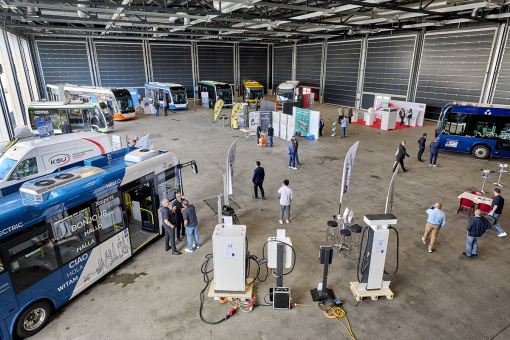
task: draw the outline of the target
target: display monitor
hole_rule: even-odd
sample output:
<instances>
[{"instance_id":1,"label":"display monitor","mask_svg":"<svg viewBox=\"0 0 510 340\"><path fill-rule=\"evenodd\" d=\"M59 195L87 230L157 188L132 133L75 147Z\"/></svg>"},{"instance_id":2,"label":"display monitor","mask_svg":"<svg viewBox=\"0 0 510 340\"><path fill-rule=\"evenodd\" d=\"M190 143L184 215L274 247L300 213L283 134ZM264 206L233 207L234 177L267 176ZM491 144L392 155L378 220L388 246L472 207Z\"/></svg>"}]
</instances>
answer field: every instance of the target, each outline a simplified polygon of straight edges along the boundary
<instances>
[{"instance_id":1,"label":"display monitor","mask_svg":"<svg viewBox=\"0 0 510 340\"><path fill-rule=\"evenodd\" d=\"M390 105L386 102L382 102L381 104L381 108L388 108L389 106Z\"/></svg>"}]
</instances>

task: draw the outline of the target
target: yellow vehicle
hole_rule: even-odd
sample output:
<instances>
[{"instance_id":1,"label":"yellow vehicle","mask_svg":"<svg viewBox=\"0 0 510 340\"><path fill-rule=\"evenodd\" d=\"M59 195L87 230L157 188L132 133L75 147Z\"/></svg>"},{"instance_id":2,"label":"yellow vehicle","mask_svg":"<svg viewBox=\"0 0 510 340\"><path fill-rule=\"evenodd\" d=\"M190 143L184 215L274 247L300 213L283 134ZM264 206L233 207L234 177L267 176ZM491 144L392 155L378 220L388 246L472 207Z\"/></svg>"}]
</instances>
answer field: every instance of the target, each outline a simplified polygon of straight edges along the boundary
<instances>
[{"instance_id":1,"label":"yellow vehicle","mask_svg":"<svg viewBox=\"0 0 510 340\"><path fill-rule=\"evenodd\" d=\"M243 80L242 83L242 95L244 99L245 102L249 100L250 106L255 106L255 102L258 97L260 99L264 97L264 87L259 82L251 80Z\"/></svg>"}]
</instances>

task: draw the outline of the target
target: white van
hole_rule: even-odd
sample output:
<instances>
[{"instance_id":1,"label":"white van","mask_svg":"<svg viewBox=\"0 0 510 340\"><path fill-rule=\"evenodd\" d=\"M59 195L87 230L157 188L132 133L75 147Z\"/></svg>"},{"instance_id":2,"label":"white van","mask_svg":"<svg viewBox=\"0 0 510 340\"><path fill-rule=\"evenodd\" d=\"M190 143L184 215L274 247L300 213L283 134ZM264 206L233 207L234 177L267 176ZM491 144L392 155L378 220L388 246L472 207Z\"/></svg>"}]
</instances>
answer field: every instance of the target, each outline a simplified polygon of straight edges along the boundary
<instances>
[{"instance_id":1,"label":"white van","mask_svg":"<svg viewBox=\"0 0 510 340\"><path fill-rule=\"evenodd\" d=\"M0 158L0 196L16 191L21 184L32 179L49 174L61 167L70 165L79 161L107 153L112 152L112 145L110 136L101 133L89 132L82 132L48 137L43 139L39 138L22 139L3 152Z\"/></svg>"}]
</instances>

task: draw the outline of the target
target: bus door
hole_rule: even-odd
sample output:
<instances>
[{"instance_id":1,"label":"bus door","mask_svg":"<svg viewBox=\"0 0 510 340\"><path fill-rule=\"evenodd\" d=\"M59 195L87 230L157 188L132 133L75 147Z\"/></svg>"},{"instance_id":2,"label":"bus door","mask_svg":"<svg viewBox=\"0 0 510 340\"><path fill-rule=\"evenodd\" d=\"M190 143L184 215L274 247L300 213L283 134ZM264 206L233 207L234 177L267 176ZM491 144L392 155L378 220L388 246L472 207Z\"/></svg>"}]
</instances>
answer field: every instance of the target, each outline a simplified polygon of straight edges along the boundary
<instances>
[{"instance_id":1,"label":"bus door","mask_svg":"<svg viewBox=\"0 0 510 340\"><path fill-rule=\"evenodd\" d=\"M159 234L157 209L159 205L155 192L153 181L152 179L148 181L124 192L124 200L126 208L128 222L128 226L131 240L131 245L134 252L150 240Z\"/></svg>"},{"instance_id":2,"label":"bus door","mask_svg":"<svg viewBox=\"0 0 510 340\"><path fill-rule=\"evenodd\" d=\"M0 259L0 320L4 320L10 315L11 315L19 310L19 306L17 302L16 297L9 274L4 266L4 262ZM3 333L6 325L5 325L1 325L0 328Z\"/></svg>"},{"instance_id":3,"label":"bus door","mask_svg":"<svg viewBox=\"0 0 510 340\"><path fill-rule=\"evenodd\" d=\"M498 132L499 135L495 145L495 150L493 150L493 155L500 157L510 157L510 117L503 116L500 126L500 130Z\"/></svg>"}]
</instances>

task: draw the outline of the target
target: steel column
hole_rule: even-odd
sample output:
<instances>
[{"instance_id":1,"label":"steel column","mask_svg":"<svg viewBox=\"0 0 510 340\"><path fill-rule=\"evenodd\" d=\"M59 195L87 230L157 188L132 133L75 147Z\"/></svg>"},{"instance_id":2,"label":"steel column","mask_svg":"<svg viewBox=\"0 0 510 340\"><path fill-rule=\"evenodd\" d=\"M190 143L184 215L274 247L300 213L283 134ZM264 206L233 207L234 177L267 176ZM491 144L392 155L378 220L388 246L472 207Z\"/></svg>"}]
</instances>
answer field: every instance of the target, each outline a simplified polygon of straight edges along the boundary
<instances>
[{"instance_id":1,"label":"steel column","mask_svg":"<svg viewBox=\"0 0 510 340\"><path fill-rule=\"evenodd\" d=\"M362 38L361 42L360 59L359 63L358 80L356 94L355 109L361 109L361 103L363 91L364 80L366 63L368 46L368 36L366 35Z\"/></svg>"}]
</instances>

